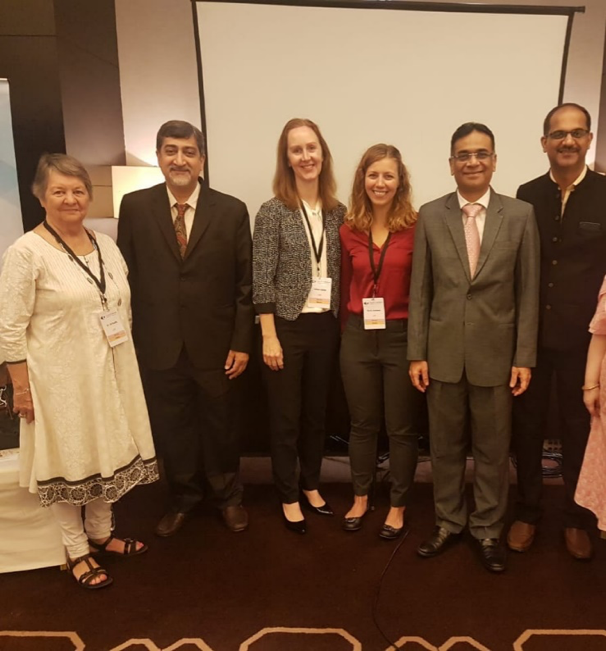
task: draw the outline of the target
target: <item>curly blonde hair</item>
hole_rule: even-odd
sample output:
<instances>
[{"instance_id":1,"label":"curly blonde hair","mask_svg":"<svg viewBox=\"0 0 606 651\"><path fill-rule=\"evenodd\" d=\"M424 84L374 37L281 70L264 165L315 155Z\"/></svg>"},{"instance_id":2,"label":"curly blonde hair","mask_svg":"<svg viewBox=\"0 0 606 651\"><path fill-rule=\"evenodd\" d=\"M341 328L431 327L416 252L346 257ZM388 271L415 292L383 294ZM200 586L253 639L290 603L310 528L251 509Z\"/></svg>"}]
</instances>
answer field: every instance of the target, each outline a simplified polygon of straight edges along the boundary
<instances>
[{"instance_id":1,"label":"curly blonde hair","mask_svg":"<svg viewBox=\"0 0 606 651\"><path fill-rule=\"evenodd\" d=\"M364 153L355 173L349 208L344 221L352 230L360 232L369 232L373 219L373 207L365 189L365 176L369 167L376 162L385 158L396 160L398 171L398 187L388 214L387 225L390 232L395 232L403 230L413 225L417 219L417 215L412 205L412 194L409 175L403 162L400 151L394 146L381 143L372 146Z\"/></svg>"}]
</instances>

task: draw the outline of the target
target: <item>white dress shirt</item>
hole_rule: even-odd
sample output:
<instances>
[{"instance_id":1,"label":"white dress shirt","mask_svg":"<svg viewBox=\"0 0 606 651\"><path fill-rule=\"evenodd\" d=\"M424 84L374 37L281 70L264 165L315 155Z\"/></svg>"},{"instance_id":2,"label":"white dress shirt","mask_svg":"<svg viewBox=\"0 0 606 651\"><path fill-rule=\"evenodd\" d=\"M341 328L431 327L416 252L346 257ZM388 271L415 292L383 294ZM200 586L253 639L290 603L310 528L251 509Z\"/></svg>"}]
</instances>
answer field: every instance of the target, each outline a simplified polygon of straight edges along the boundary
<instances>
[{"instance_id":1,"label":"white dress shirt","mask_svg":"<svg viewBox=\"0 0 606 651\"><path fill-rule=\"evenodd\" d=\"M326 235L324 233L324 242L320 262L320 267L318 273L318 267L309 230L302 210L300 210L300 214L309 244L310 250L310 260L312 272L312 277L327 277L327 257L326 253L327 245ZM302 201L306 211L317 248L319 246L323 231L323 224L321 204L319 202L314 209L307 202ZM302 310L302 313L319 313L329 311L325 308L319 307L307 307L307 301Z\"/></svg>"}]
</instances>

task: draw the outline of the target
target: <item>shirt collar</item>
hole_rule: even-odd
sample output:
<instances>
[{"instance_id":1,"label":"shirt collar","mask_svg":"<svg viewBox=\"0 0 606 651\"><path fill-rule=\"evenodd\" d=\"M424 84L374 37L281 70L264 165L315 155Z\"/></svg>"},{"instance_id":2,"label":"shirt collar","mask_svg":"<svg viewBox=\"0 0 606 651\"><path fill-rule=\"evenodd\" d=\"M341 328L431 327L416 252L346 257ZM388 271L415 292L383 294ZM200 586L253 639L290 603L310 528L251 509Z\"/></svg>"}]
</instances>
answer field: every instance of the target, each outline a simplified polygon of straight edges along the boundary
<instances>
[{"instance_id":1,"label":"shirt collar","mask_svg":"<svg viewBox=\"0 0 606 651\"><path fill-rule=\"evenodd\" d=\"M489 204L490 198L491 188L489 187L483 196L477 200L473 202L471 202L466 199L460 194L459 190L456 192L459 205L461 209L466 205L470 203L478 204L482 205L484 209L487 209Z\"/></svg>"},{"instance_id":2,"label":"shirt collar","mask_svg":"<svg viewBox=\"0 0 606 651\"><path fill-rule=\"evenodd\" d=\"M584 179L587 173L588 168L585 164L582 171L575 181L568 187L570 188L576 188ZM551 168L549 174L551 180L559 186L553 175Z\"/></svg>"},{"instance_id":3,"label":"shirt collar","mask_svg":"<svg viewBox=\"0 0 606 651\"><path fill-rule=\"evenodd\" d=\"M200 183L198 182L193 192L185 203L186 203L195 211L200 192ZM166 186L170 207L172 208L178 203L172 192L169 190L168 185Z\"/></svg>"}]
</instances>

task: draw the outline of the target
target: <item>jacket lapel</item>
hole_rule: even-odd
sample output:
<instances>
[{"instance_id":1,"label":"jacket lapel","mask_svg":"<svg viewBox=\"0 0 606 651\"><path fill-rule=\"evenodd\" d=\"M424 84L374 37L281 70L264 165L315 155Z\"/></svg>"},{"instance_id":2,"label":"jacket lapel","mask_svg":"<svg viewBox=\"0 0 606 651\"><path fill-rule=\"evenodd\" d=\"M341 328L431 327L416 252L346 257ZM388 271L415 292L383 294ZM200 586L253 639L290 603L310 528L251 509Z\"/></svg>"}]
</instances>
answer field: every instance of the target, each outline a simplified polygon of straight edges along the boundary
<instances>
[{"instance_id":1,"label":"jacket lapel","mask_svg":"<svg viewBox=\"0 0 606 651\"><path fill-rule=\"evenodd\" d=\"M491 190L489 205L486 212L486 216L479 258L476 270L476 277L480 272L492 248L501 225L503 217L502 212L503 207L500 198L495 192Z\"/></svg>"},{"instance_id":2,"label":"jacket lapel","mask_svg":"<svg viewBox=\"0 0 606 651\"><path fill-rule=\"evenodd\" d=\"M153 203L152 212L158 226L170 249L177 259L181 262L181 258L174 228L172 220L170 204L165 183L157 186L157 196Z\"/></svg>"},{"instance_id":3,"label":"jacket lapel","mask_svg":"<svg viewBox=\"0 0 606 651\"><path fill-rule=\"evenodd\" d=\"M204 182L200 180L201 186L196 208L194 219L185 255L185 260L189 257L192 251L200 240L208 227L214 215L214 201L211 196L209 189Z\"/></svg>"},{"instance_id":4,"label":"jacket lapel","mask_svg":"<svg viewBox=\"0 0 606 651\"><path fill-rule=\"evenodd\" d=\"M468 281L471 280L469 262L462 218L459 204L456 193L453 193L447 197L446 202L445 222L453 240Z\"/></svg>"}]
</instances>

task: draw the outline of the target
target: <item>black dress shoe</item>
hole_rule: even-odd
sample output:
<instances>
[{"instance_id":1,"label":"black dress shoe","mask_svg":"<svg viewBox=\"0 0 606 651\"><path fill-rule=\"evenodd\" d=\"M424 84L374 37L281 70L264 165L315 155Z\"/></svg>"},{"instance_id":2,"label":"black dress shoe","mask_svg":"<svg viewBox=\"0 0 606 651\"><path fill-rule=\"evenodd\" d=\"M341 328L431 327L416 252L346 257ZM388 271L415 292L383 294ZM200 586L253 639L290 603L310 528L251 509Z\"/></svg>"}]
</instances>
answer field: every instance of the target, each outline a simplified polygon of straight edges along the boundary
<instances>
[{"instance_id":1,"label":"black dress shoe","mask_svg":"<svg viewBox=\"0 0 606 651\"><path fill-rule=\"evenodd\" d=\"M440 526L436 526L433 531L431 536L418 547L417 552L420 556L427 558L435 556L446 550L445 549L460 539L461 534L452 532Z\"/></svg>"},{"instance_id":2,"label":"black dress shoe","mask_svg":"<svg viewBox=\"0 0 606 651\"><path fill-rule=\"evenodd\" d=\"M333 511L326 501L325 501L324 505L317 507L311 504L306 494L302 490L301 494L300 501L303 506L309 510L319 515L326 516L335 516Z\"/></svg>"},{"instance_id":3,"label":"black dress shoe","mask_svg":"<svg viewBox=\"0 0 606 651\"><path fill-rule=\"evenodd\" d=\"M232 505L224 507L221 511L221 515L226 526L233 532L240 532L246 530L248 526L248 514L242 505Z\"/></svg>"},{"instance_id":4,"label":"black dress shoe","mask_svg":"<svg viewBox=\"0 0 606 651\"><path fill-rule=\"evenodd\" d=\"M506 568L506 549L504 544L498 539L487 538L485 539L476 539L477 546L480 553L482 563L486 569L492 572L503 572Z\"/></svg>"},{"instance_id":5,"label":"black dress shoe","mask_svg":"<svg viewBox=\"0 0 606 651\"><path fill-rule=\"evenodd\" d=\"M182 527L184 523L189 517L189 513L179 512L168 512L163 517L155 528L155 534L162 537L168 537L173 535Z\"/></svg>"},{"instance_id":6,"label":"black dress shoe","mask_svg":"<svg viewBox=\"0 0 606 651\"><path fill-rule=\"evenodd\" d=\"M379 537L385 540L394 540L400 537L404 531L404 524L402 527L396 528L386 524L384 524L379 532Z\"/></svg>"},{"instance_id":7,"label":"black dress shoe","mask_svg":"<svg viewBox=\"0 0 606 651\"><path fill-rule=\"evenodd\" d=\"M287 519L283 511L282 512L283 518L286 528L295 533L300 534L306 534L306 521L305 519L297 521L291 521Z\"/></svg>"}]
</instances>

